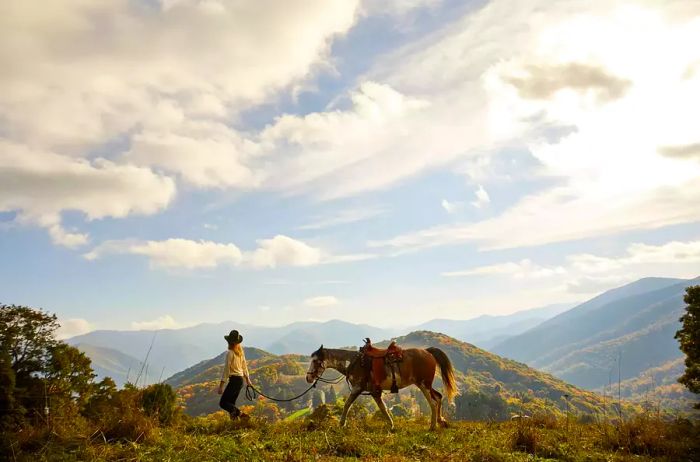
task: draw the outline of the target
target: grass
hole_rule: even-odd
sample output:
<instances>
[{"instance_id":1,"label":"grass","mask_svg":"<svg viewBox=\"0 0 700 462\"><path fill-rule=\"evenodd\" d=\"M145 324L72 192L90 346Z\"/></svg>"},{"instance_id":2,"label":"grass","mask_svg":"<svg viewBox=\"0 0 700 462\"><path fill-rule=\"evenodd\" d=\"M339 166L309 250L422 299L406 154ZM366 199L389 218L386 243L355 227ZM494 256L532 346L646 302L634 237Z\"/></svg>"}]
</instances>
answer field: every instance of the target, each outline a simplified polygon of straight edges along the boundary
<instances>
[{"instance_id":1,"label":"grass","mask_svg":"<svg viewBox=\"0 0 700 462\"><path fill-rule=\"evenodd\" d=\"M287 421L292 421L307 415L311 412L310 408L305 408L297 411L296 411L288 416L283 420Z\"/></svg>"},{"instance_id":2,"label":"grass","mask_svg":"<svg viewBox=\"0 0 700 462\"><path fill-rule=\"evenodd\" d=\"M576 461L636 461L659 460L667 461L700 460L698 425L688 422L669 423L651 419L630 421L620 426L593 423L587 424L535 418L522 422L455 422L448 428L429 433L427 419L396 419L396 431L390 431L384 422L374 417L352 420L345 429L340 428L335 417L326 417L321 422L310 417L270 424L255 420L233 423L221 412L204 418L187 419L177 427L162 429L149 440L141 442L105 442L100 439L67 441L47 440L39 450L17 456L17 460L174 461L204 461L235 460L258 461L363 460L395 462L416 460L445 461L538 461L553 460Z\"/></svg>"}]
</instances>

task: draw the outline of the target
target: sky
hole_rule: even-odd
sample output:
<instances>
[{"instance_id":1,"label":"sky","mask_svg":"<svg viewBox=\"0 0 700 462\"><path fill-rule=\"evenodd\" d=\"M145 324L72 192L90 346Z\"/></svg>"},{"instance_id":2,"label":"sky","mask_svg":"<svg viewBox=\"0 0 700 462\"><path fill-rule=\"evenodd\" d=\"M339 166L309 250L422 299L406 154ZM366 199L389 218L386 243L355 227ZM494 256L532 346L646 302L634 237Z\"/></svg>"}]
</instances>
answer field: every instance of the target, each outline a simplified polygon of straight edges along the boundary
<instances>
[{"instance_id":1,"label":"sky","mask_svg":"<svg viewBox=\"0 0 700 462\"><path fill-rule=\"evenodd\" d=\"M37 306L60 316L63 337L97 329L171 328L228 320L261 325L280 325L296 321L339 319L381 326L409 326L435 318L467 319L484 314L500 315L555 303L573 303L644 276L691 278L700 274L700 3L694 1L536 0L451 1L447 0L135 0L39 2L31 1L0 3L0 256L0 303Z\"/></svg>"}]
</instances>

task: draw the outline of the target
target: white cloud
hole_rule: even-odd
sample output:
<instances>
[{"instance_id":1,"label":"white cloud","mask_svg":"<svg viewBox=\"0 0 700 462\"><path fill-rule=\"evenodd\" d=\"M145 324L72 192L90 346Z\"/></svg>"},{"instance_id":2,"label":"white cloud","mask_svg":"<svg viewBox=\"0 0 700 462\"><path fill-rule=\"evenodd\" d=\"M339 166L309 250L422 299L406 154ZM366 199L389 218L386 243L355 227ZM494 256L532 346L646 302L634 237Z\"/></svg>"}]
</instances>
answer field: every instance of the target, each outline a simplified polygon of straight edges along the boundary
<instances>
[{"instance_id":1,"label":"white cloud","mask_svg":"<svg viewBox=\"0 0 700 462\"><path fill-rule=\"evenodd\" d=\"M666 264L685 265L689 264L700 263L700 241L690 241L686 242L673 241L660 245L651 245L640 243L634 243L629 245L626 250L626 254L617 258L596 256L589 254L576 254L567 258L574 268L587 273L603 273L617 271L633 265Z\"/></svg>"},{"instance_id":2,"label":"white cloud","mask_svg":"<svg viewBox=\"0 0 700 462\"><path fill-rule=\"evenodd\" d=\"M61 211L80 211L90 220L108 217L121 218L131 214L152 214L166 207L175 196L175 186L171 179L156 174L148 169L127 165L119 165L103 159L88 160L58 155L47 151L38 150L0 139L0 211L18 211L18 220L23 223L37 225L47 228L54 242L72 248L87 243L87 234L67 232L61 225Z\"/></svg>"},{"instance_id":3,"label":"white cloud","mask_svg":"<svg viewBox=\"0 0 700 462\"><path fill-rule=\"evenodd\" d=\"M238 265L244 257L238 247L233 244L222 244L204 240L196 241L184 239L169 239L161 241L106 241L84 255L87 260L95 260L107 254L130 254L147 256L152 267L171 269L177 268L194 269L212 268L222 265Z\"/></svg>"},{"instance_id":4,"label":"white cloud","mask_svg":"<svg viewBox=\"0 0 700 462\"><path fill-rule=\"evenodd\" d=\"M132 213L153 214L168 206L175 193L174 182L149 168L175 175L195 187L248 189L259 186L265 172L253 164L257 144L228 126L242 111L274 97L279 91L298 85L321 68L330 68L328 56L333 38L347 31L355 22L359 1L345 0L230 2L188 0L144 2L121 0L102 2L68 0L55 5L29 1L4 3L0 8L0 28L4 34L0 46L0 118L2 125L0 144L0 211L17 211L21 222L48 227L54 243L73 247L86 243L86 234L68 232L60 226L60 213L73 210L81 211L90 219L106 217L121 218ZM119 139L109 154L110 160L95 158L95 153ZM129 146L128 151L119 157L119 146Z\"/></svg>"},{"instance_id":5,"label":"white cloud","mask_svg":"<svg viewBox=\"0 0 700 462\"><path fill-rule=\"evenodd\" d=\"M274 268L280 266L309 266L319 264L322 260L323 254L321 250L305 243L283 235L278 235L270 239L265 239L257 241L258 247L249 257L249 261L254 268Z\"/></svg>"},{"instance_id":6,"label":"white cloud","mask_svg":"<svg viewBox=\"0 0 700 462\"><path fill-rule=\"evenodd\" d=\"M430 153L424 151L424 140L416 145L417 139L431 136L422 122L428 103L418 98L409 97L384 84L366 81L349 94L353 106L346 110L330 110L300 116L287 114L279 118L259 134L260 158L274 158L276 163L268 165L263 187L300 193L314 192L321 200L349 196L385 187L430 165L442 162L440 141L436 141Z\"/></svg>"},{"instance_id":7,"label":"white cloud","mask_svg":"<svg viewBox=\"0 0 700 462\"><path fill-rule=\"evenodd\" d=\"M231 109L238 110L263 100L275 91L307 77L310 70L326 60L332 38L347 31L354 24L357 1L330 0L274 2L202 2L191 0L156 2L146 5L123 0L101 3L68 0L58 5L18 2L4 5L0 21L4 37L0 50L4 71L0 81L4 90L0 99L0 113L17 137L54 146L73 146L98 142L131 129L161 103L169 103L193 117L223 117Z\"/></svg>"},{"instance_id":8,"label":"white cloud","mask_svg":"<svg viewBox=\"0 0 700 462\"><path fill-rule=\"evenodd\" d=\"M427 8L432 9L437 7L444 2L442 0L363 0L363 8L368 15L383 14L403 16L421 9Z\"/></svg>"},{"instance_id":9,"label":"white cloud","mask_svg":"<svg viewBox=\"0 0 700 462\"><path fill-rule=\"evenodd\" d=\"M233 243L219 243L202 240L197 241L176 238L159 241L116 240L104 242L83 255L86 260L96 260L110 254L126 254L146 256L153 268L174 269L180 268L189 270L213 268L224 266L245 266L257 269L274 268L286 266L301 267L325 264L349 262L363 260L375 256L365 254L335 255L322 249L283 235L278 235L270 239L257 240L258 247L251 251L242 251Z\"/></svg>"},{"instance_id":10,"label":"white cloud","mask_svg":"<svg viewBox=\"0 0 700 462\"><path fill-rule=\"evenodd\" d=\"M87 244L89 239L87 234L81 233L72 233L67 231L59 224L53 224L48 229L50 238L54 244L70 248L76 248Z\"/></svg>"},{"instance_id":11,"label":"white cloud","mask_svg":"<svg viewBox=\"0 0 700 462\"><path fill-rule=\"evenodd\" d=\"M621 256L604 256L589 254L575 254L567 256L563 265L551 266L542 266L528 259L517 262L505 262L458 271L443 272L441 276L452 277L493 277L506 276L516 280L527 280L529 285L536 281L549 284L552 297L558 296L563 298L553 298L549 301L557 301L564 298L567 294L595 294L643 277L654 276L689 278L700 276L700 241L673 241L657 245L634 243L629 245ZM659 272L659 268L663 268L663 273Z\"/></svg>"},{"instance_id":12,"label":"white cloud","mask_svg":"<svg viewBox=\"0 0 700 462\"><path fill-rule=\"evenodd\" d=\"M487 192L480 184L475 192L476 199L470 203L477 208L482 208L490 203L490 197Z\"/></svg>"},{"instance_id":13,"label":"white cloud","mask_svg":"<svg viewBox=\"0 0 700 462\"><path fill-rule=\"evenodd\" d=\"M443 199L441 202L442 209L443 208L447 213L451 214L455 213L460 210L463 206L464 204L463 202L455 201L448 201L447 199Z\"/></svg>"},{"instance_id":14,"label":"white cloud","mask_svg":"<svg viewBox=\"0 0 700 462\"><path fill-rule=\"evenodd\" d=\"M364 207L360 208L354 208L343 210L328 216L318 217L315 221L299 227L298 229L309 230L325 229L331 227L353 223L370 219L384 213L387 209L380 207Z\"/></svg>"},{"instance_id":15,"label":"white cloud","mask_svg":"<svg viewBox=\"0 0 700 462\"><path fill-rule=\"evenodd\" d=\"M318 296L310 298L303 300L303 305L313 308L323 308L332 306L336 305L340 302L336 297L332 296Z\"/></svg>"},{"instance_id":16,"label":"white cloud","mask_svg":"<svg viewBox=\"0 0 700 462\"><path fill-rule=\"evenodd\" d=\"M172 123L164 123L156 127L148 127L133 136L130 149L121 159L143 166L156 166L178 175L189 184L201 188L226 188L235 187L242 190L251 189L259 185L262 178L261 172L255 173L248 164L257 149L254 143L244 139L237 133L220 122L179 120ZM172 110L183 111L179 108Z\"/></svg>"},{"instance_id":17,"label":"white cloud","mask_svg":"<svg viewBox=\"0 0 700 462\"><path fill-rule=\"evenodd\" d=\"M436 227L402 235L372 245L394 247L402 251L462 242L476 242L489 249L536 245L622 232L642 228L650 229L700 220L700 167L693 155L698 136L693 121L700 119L700 107L686 103L700 98L700 76L686 71L698 60L698 51L686 44L700 41L700 11L681 2L623 4L616 2L513 2L494 0L477 12L383 62L372 77L386 82L406 95L417 95L430 102L431 112L447 112L445 101L465 115L460 119L467 127L479 126L484 135L478 135L461 144L467 155L480 156L501 146L526 146L539 164L537 175L555 185L525 196L497 216L478 222ZM543 135L542 127L570 127L564 135L552 140ZM483 181L488 181L488 162L471 169ZM474 105L466 111L467 100ZM456 131L444 135L455 138Z\"/></svg>"},{"instance_id":18,"label":"white cloud","mask_svg":"<svg viewBox=\"0 0 700 462\"><path fill-rule=\"evenodd\" d=\"M535 279L546 278L566 274L566 269L560 266L554 267L545 267L538 265L528 259L524 259L518 262L508 262L478 267L466 270L446 272L442 273L442 276L451 277L481 276L494 275L507 275L517 279Z\"/></svg>"},{"instance_id":19,"label":"white cloud","mask_svg":"<svg viewBox=\"0 0 700 462\"><path fill-rule=\"evenodd\" d=\"M136 244L130 247L129 253L147 256L154 266L166 268L184 268L188 269L203 268L212 268L224 264L238 265L242 258L240 250L234 244L221 244L208 241L201 241L197 242L184 239L169 239L164 241L151 241L141 244Z\"/></svg>"},{"instance_id":20,"label":"white cloud","mask_svg":"<svg viewBox=\"0 0 700 462\"><path fill-rule=\"evenodd\" d=\"M176 322L172 316L168 315L164 315L151 320L132 322L130 327L134 330L148 330L171 329L175 329L185 327Z\"/></svg>"},{"instance_id":21,"label":"white cloud","mask_svg":"<svg viewBox=\"0 0 700 462\"><path fill-rule=\"evenodd\" d=\"M80 318L69 318L71 319L59 320L60 326L56 333L57 339L64 339L83 334L93 330L93 328L87 320Z\"/></svg>"}]
</instances>

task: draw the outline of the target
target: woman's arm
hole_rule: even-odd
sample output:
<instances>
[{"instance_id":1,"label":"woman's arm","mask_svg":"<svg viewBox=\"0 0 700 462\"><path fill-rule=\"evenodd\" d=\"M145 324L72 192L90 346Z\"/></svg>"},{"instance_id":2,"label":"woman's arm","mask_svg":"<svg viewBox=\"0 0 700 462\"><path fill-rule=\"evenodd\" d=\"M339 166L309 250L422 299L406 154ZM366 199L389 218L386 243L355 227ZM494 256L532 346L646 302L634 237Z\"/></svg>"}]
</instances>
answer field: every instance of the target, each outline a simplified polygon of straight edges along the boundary
<instances>
[{"instance_id":1,"label":"woman's arm","mask_svg":"<svg viewBox=\"0 0 700 462\"><path fill-rule=\"evenodd\" d=\"M242 360L244 376L247 385L251 385L247 363L243 350L241 350L242 352Z\"/></svg>"},{"instance_id":2,"label":"woman's arm","mask_svg":"<svg viewBox=\"0 0 700 462\"><path fill-rule=\"evenodd\" d=\"M229 375L230 356L233 352L229 349L226 354L224 366L222 370L222 373L218 390L218 394L222 394L224 386Z\"/></svg>"}]
</instances>

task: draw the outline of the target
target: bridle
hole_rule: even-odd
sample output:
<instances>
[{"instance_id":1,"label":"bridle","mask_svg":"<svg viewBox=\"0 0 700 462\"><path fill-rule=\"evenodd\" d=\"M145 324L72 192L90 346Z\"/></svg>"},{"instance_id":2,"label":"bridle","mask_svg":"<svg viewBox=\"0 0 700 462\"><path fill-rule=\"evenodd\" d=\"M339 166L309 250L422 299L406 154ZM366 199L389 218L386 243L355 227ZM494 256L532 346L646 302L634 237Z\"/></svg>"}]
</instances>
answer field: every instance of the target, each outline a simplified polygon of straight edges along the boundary
<instances>
[{"instance_id":1,"label":"bridle","mask_svg":"<svg viewBox=\"0 0 700 462\"><path fill-rule=\"evenodd\" d=\"M315 357L312 360L312 364L313 368L306 373L312 376L315 380L322 376L326 369L325 359L321 360Z\"/></svg>"}]
</instances>

